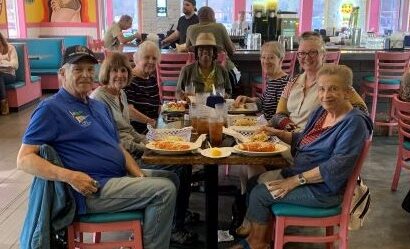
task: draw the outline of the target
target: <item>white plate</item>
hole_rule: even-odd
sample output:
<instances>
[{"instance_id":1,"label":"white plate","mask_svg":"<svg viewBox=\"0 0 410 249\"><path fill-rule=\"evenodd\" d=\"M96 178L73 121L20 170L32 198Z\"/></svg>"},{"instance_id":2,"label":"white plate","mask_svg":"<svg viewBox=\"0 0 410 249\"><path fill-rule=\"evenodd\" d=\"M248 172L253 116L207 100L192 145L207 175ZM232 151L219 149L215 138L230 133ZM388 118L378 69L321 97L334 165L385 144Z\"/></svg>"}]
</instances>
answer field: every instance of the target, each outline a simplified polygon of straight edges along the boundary
<instances>
[{"instance_id":1,"label":"white plate","mask_svg":"<svg viewBox=\"0 0 410 249\"><path fill-rule=\"evenodd\" d=\"M216 157L212 156L210 153L211 148L205 149L200 151L201 154L206 157L213 158L220 158L229 157L231 154L232 147L222 147L218 149L220 149L222 154L220 155L222 156Z\"/></svg>"},{"instance_id":2,"label":"white plate","mask_svg":"<svg viewBox=\"0 0 410 249\"><path fill-rule=\"evenodd\" d=\"M254 113L258 111L258 108L256 103L245 103L244 107L242 108L236 108L231 105L229 108L228 113L233 114L247 114Z\"/></svg>"},{"instance_id":3,"label":"white plate","mask_svg":"<svg viewBox=\"0 0 410 249\"><path fill-rule=\"evenodd\" d=\"M160 149L156 148L153 144L155 142L151 142L145 145L146 147L147 148L159 154L168 155L178 155L190 153L194 150L198 149L200 147L200 143L199 145L191 142L180 142L178 143L183 143L189 145L190 147L189 149L183 150L170 150Z\"/></svg>"},{"instance_id":4,"label":"white plate","mask_svg":"<svg viewBox=\"0 0 410 249\"><path fill-rule=\"evenodd\" d=\"M281 144L277 143L276 145L275 143L276 150L272 152L259 152L247 151L239 149L239 145L236 145L232 148L234 148L235 152L246 155L251 156L270 156L274 155L279 154L288 150L288 147L285 146Z\"/></svg>"}]
</instances>

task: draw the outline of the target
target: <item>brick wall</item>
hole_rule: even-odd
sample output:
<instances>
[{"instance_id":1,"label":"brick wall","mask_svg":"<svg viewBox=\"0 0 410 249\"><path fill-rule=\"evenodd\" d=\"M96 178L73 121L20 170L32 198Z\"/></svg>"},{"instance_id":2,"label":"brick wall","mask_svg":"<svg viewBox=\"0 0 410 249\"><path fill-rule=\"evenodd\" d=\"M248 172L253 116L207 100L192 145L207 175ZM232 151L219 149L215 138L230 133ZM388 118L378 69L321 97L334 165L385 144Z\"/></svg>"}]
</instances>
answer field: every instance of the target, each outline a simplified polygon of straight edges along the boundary
<instances>
[{"instance_id":1,"label":"brick wall","mask_svg":"<svg viewBox=\"0 0 410 249\"><path fill-rule=\"evenodd\" d=\"M177 22L182 12L182 8L181 1L175 0L167 0L168 16L166 17L156 17L156 1L152 0L142 0L142 31L145 33L166 33L169 29L172 24L174 24L174 29L176 29Z\"/></svg>"}]
</instances>

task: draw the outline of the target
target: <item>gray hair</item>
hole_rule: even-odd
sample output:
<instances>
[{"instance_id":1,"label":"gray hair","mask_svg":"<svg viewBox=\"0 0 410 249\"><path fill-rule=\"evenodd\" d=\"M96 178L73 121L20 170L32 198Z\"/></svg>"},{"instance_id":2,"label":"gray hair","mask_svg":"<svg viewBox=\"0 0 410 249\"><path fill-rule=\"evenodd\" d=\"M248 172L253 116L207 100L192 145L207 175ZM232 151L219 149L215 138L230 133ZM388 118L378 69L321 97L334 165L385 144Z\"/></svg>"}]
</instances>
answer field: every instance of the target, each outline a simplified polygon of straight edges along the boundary
<instances>
[{"instance_id":1,"label":"gray hair","mask_svg":"<svg viewBox=\"0 0 410 249\"><path fill-rule=\"evenodd\" d=\"M352 89L353 81L353 75L352 71L349 67L344 65L328 64L324 64L318 72L317 74L317 78L324 75L333 75L338 77L347 89Z\"/></svg>"},{"instance_id":2,"label":"gray hair","mask_svg":"<svg viewBox=\"0 0 410 249\"><path fill-rule=\"evenodd\" d=\"M322 38L321 35L315 32L309 31L305 31L307 32L303 32L299 38L299 44L303 43L305 41L312 41L316 43L320 46L320 51L318 51L322 53L326 52L325 45L325 43Z\"/></svg>"},{"instance_id":3,"label":"gray hair","mask_svg":"<svg viewBox=\"0 0 410 249\"><path fill-rule=\"evenodd\" d=\"M277 56L280 59L284 58L285 54L285 50L284 48L279 42L275 41L270 41L264 43L261 48L261 55L263 51L267 51L271 52Z\"/></svg>"},{"instance_id":4,"label":"gray hair","mask_svg":"<svg viewBox=\"0 0 410 249\"><path fill-rule=\"evenodd\" d=\"M138 46L138 50L134 53L133 58L135 63L146 55L149 48L154 48L155 50L155 56L157 57L157 61L160 61L161 53L159 49L157 44L151 41L145 41Z\"/></svg>"}]
</instances>

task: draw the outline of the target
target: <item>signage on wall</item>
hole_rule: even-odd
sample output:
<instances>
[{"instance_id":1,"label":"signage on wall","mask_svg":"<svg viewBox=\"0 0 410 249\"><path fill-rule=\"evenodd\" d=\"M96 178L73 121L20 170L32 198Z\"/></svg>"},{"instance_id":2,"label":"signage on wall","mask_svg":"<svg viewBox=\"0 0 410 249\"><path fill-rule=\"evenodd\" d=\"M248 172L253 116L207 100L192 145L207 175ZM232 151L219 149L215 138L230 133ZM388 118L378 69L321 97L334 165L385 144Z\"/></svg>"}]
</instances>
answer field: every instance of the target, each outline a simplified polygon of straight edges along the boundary
<instances>
[{"instance_id":1,"label":"signage on wall","mask_svg":"<svg viewBox=\"0 0 410 249\"><path fill-rule=\"evenodd\" d=\"M168 0L157 0L157 4L156 8L157 16L160 17L166 17L167 15L167 3L166 1Z\"/></svg>"}]
</instances>

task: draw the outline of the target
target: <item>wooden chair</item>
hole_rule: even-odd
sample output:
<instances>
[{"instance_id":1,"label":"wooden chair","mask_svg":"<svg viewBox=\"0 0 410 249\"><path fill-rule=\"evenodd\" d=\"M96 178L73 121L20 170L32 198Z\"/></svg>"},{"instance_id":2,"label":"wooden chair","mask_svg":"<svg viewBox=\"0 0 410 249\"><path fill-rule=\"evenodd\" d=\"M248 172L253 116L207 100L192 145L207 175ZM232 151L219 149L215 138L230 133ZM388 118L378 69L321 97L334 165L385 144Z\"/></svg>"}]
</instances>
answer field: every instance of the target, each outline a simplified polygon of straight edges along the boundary
<instances>
[{"instance_id":1,"label":"wooden chair","mask_svg":"<svg viewBox=\"0 0 410 249\"><path fill-rule=\"evenodd\" d=\"M326 60L323 62L328 63L332 63L338 65L340 60L341 52L339 51L329 51L327 52L326 52L324 60Z\"/></svg>"},{"instance_id":2,"label":"wooden chair","mask_svg":"<svg viewBox=\"0 0 410 249\"><path fill-rule=\"evenodd\" d=\"M141 220L143 220L143 212L139 211L127 211L129 212L108 213L89 214L78 216L74 222L68 227L68 249L83 248L94 248L96 249L101 248L128 247L136 249L143 249ZM127 240L107 241L101 242L101 232L113 232L115 231L131 231L134 235L133 240L125 239ZM87 243L83 241L83 233L93 233L93 243Z\"/></svg>"},{"instance_id":3,"label":"wooden chair","mask_svg":"<svg viewBox=\"0 0 410 249\"><path fill-rule=\"evenodd\" d=\"M175 95L177 84L179 77L181 69L186 65L189 60L189 53L166 53L161 55L161 61L156 65L157 81L158 87L161 100L175 100Z\"/></svg>"},{"instance_id":4,"label":"wooden chair","mask_svg":"<svg viewBox=\"0 0 410 249\"><path fill-rule=\"evenodd\" d=\"M274 228L272 235L272 240L274 240L274 249L282 249L286 243L291 242L314 243L326 243L328 249L333 248L334 242L339 241L339 249L348 249L348 229L350 214L350 208L356 184L371 143L371 139L368 139L365 143L359 158L356 163L355 167L348 181L346 189L343 197L343 201L341 205L333 208L314 208L301 206L290 204L276 204L272 205L273 220ZM289 235L284 233L287 226L310 227L319 227L326 228L326 232L325 236L299 235ZM335 234L334 227L339 226L338 232Z\"/></svg>"},{"instance_id":5,"label":"wooden chair","mask_svg":"<svg viewBox=\"0 0 410 249\"><path fill-rule=\"evenodd\" d=\"M291 51L287 51L289 52L286 52L282 62L282 70L286 73L292 77L293 77L296 61L296 57L297 59L296 53ZM254 78L254 82L252 84L252 95L253 97L257 96L261 96L266 88L266 76L264 72L262 72L262 75Z\"/></svg>"},{"instance_id":6,"label":"wooden chair","mask_svg":"<svg viewBox=\"0 0 410 249\"><path fill-rule=\"evenodd\" d=\"M410 110L410 102L405 102L400 100L396 94L393 98L393 105L395 109L398 122L399 139L398 148L397 160L393 178L391 188L392 191L396 191L398 186L401 170L403 168L410 170Z\"/></svg>"},{"instance_id":7,"label":"wooden chair","mask_svg":"<svg viewBox=\"0 0 410 249\"><path fill-rule=\"evenodd\" d=\"M362 94L363 100L367 95L372 97L371 115L370 116L375 125L380 126L389 126L389 135L392 135L393 126L397 126L397 122L394 116L394 109L390 102L390 107L388 112L386 112L386 120L380 121L376 121L377 105L380 98L388 98L390 101L400 88L400 82L401 78L409 64L410 56L410 52L393 52L377 51L375 55L375 71L374 75L365 76L363 79Z\"/></svg>"}]
</instances>

